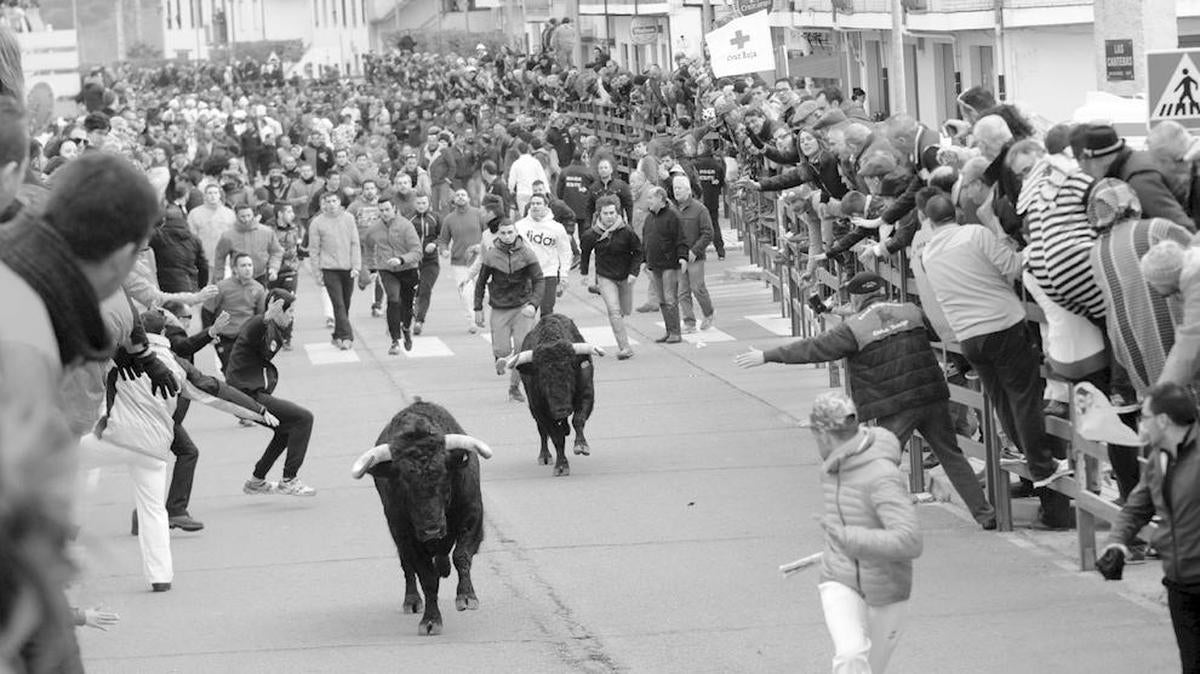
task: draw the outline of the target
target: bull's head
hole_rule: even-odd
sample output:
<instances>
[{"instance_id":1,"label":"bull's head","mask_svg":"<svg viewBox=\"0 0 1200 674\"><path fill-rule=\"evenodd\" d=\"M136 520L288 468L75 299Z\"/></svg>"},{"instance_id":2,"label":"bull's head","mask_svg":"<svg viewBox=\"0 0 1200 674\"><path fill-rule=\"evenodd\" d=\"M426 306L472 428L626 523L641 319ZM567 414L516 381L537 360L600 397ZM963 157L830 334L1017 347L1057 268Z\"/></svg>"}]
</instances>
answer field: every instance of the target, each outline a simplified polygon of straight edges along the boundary
<instances>
[{"instance_id":1,"label":"bull's head","mask_svg":"<svg viewBox=\"0 0 1200 674\"><path fill-rule=\"evenodd\" d=\"M555 421L563 421L573 414L576 382L576 356L605 356L604 350L586 343L574 343L559 341L537 345L533 350L520 352L510 359L510 366L514 367L531 363L537 373L536 384L547 403L549 413Z\"/></svg>"},{"instance_id":2,"label":"bull's head","mask_svg":"<svg viewBox=\"0 0 1200 674\"><path fill-rule=\"evenodd\" d=\"M409 517L417 539L423 542L444 537L447 533L446 513L451 497L451 473L468 465L471 451L486 459L492 457L492 451L485 443L470 436L459 434L442 434L423 416L414 415L402 421L396 429L398 433L389 444L381 444L363 453L352 465L352 476L358 479L382 462L392 461L395 475L404 485L409 498Z\"/></svg>"}]
</instances>

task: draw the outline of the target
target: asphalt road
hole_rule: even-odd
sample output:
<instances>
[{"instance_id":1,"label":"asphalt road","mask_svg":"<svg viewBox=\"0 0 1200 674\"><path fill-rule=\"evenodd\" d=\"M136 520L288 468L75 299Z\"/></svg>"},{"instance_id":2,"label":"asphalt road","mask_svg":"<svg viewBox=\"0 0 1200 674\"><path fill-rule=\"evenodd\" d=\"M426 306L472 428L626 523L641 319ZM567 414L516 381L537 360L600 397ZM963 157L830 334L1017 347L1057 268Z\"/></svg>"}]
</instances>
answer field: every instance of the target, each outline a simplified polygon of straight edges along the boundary
<instances>
[{"instance_id":1,"label":"asphalt road","mask_svg":"<svg viewBox=\"0 0 1200 674\"><path fill-rule=\"evenodd\" d=\"M87 569L74 594L79 605L105 605L123 617L115 629L80 633L89 672L155 672L819 672L828 670L832 648L822 620L814 570L785 581L777 565L821 549L816 447L798 421L828 381L825 370L795 366L738 370L730 359L749 344L780 344L769 315L778 310L761 284L723 277L721 269L746 263L735 253L710 267L719 331L670 347L650 343L661 331L655 314L635 314L631 325L638 355L630 361L597 360L597 408L587 428L593 455L571 458L571 476L557 478L537 463L537 433L525 407L505 401L506 380L495 376L487 341L468 332L446 267L416 356L388 356L384 320L369 317L367 293L356 293L352 314L358 336L352 362L319 363L344 356L325 350L328 338L314 286L307 277L301 288L294 352L280 354L280 395L308 406L316 415L315 433L301 477L320 491L314 499L243 495L240 488L269 435L261 428L240 429L233 419L195 405L187 423L202 452L191 511L209 527L199 534L172 533L176 575L172 592L152 595L141 575L136 538L127 535L132 490L126 477L109 469L86 499ZM1075 571L1061 537L1049 544L1025 533L982 533L962 510L950 505L920 506L926 550L917 563L908 625L890 672L1165 672L1178 666L1166 607L1119 584ZM448 406L467 431L491 443L496 457L482 464L487 533L473 572L480 610L454 612L452 585L443 584L444 633L435 637L417 636L417 617L399 612L404 583L372 483L350 479L349 464L414 395ZM574 281L559 307L598 341L607 333L602 304ZM1130 571L1150 588L1160 572L1148 564ZM212 371L212 356L205 351L197 363Z\"/></svg>"}]
</instances>

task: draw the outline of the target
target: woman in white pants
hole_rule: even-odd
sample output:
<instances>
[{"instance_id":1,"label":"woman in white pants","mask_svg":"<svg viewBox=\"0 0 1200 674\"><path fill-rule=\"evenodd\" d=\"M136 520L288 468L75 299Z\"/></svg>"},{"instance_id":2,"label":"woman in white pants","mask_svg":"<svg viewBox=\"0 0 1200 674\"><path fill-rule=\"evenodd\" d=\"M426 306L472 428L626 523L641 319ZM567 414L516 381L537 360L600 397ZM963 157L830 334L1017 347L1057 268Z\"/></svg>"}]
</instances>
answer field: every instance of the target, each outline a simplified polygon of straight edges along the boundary
<instances>
[{"instance_id":1,"label":"woman in white pants","mask_svg":"<svg viewBox=\"0 0 1200 674\"><path fill-rule=\"evenodd\" d=\"M912 561L922 553L922 542L916 511L899 467L900 447L897 438L884 428L859 426L855 405L846 394L838 391L822 394L814 401L810 421L822 460L822 483L825 513L821 523L827 541L821 559L821 579L819 590L827 627L836 648L831 670L836 674L878 674L883 673L903 631L912 582Z\"/></svg>"},{"instance_id":2,"label":"woman in white pants","mask_svg":"<svg viewBox=\"0 0 1200 674\"><path fill-rule=\"evenodd\" d=\"M128 364L120 363L107 373L106 410L94 432L83 438L80 443L84 465L125 464L134 483L134 494L139 523L138 532L145 576L154 592L170 591L173 576L168 517L165 505L167 485L167 465L174 429L173 419L177 398L160 389L155 390L150 380ZM262 406L241 392L201 373L188 363L175 357L166 338L161 335L165 321L161 313L154 309L141 316L152 353L172 371L180 385L180 394L239 417L268 425L277 423Z\"/></svg>"}]
</instances>

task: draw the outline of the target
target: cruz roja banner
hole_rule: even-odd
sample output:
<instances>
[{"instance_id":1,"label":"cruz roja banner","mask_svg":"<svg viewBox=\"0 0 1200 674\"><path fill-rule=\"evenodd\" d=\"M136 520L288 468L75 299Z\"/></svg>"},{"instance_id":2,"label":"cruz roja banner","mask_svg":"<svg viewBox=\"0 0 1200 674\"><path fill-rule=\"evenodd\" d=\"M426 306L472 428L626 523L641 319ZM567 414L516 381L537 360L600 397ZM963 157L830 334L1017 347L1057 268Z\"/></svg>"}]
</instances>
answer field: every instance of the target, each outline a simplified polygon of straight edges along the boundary
<instances>
[{"instance_id":1,"label":"cruz roja banner","mask_svg":"<svg viewBox=\"0 0 1200 674\"><path fill-rule=\"evenodd\" d=\"M713 73L717 78L755 72L775 70L775 57L767 11L760 11L748 16L738 18L707 34L705 38L709 49Z\"/></svg>"}]
</instances>

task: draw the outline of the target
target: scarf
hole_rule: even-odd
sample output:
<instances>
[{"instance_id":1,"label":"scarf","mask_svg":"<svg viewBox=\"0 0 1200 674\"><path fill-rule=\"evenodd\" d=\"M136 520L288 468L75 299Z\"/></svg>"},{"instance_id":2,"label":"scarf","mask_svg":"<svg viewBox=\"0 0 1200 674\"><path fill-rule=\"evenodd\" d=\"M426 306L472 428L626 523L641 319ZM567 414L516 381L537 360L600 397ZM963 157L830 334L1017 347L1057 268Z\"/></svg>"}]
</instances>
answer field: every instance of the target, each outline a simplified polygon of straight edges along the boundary
<instances>
[{"instance_id":1,"label":"scarf","mask_svg":"<svg viewBox=\"0 0 1200 674\"><path fill-rule=\"evenodd\" d=\"M36 292L47 308L56 337L62 364L71 364L81 359L87 361L103 361L111 357L115 347L106 328L99 309L99 301L91 284L78 267L78 262L61 236L40 219L22 215L12 223L0 228L0 261L4 262Z\"/></svg>"}]
</instances>

